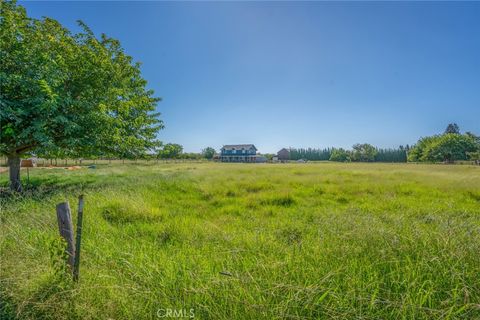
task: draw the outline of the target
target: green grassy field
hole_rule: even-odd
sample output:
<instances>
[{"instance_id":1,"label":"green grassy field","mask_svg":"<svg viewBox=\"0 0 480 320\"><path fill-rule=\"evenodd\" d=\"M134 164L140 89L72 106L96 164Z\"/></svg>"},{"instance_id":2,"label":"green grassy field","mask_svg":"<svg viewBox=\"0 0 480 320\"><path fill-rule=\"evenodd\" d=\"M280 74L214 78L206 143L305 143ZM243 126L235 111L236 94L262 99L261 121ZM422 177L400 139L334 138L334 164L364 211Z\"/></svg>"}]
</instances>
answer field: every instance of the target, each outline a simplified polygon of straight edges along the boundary
<instances>
[{"instance_id":1,"label":"green grassy field","mask_svg":"<svg viewBox=\"0 0 480 320\"><path fill-rule=\"evenodd\" d=\"M0 319L160 319L169 308L193 313L197 319L480 319L480 168L471 166L388 164L243 164L184 163L180 164L98 166L94 170L35 169L29 173L34 188L23 196L2 196L0 219ZM59 243L54 205L68 198L73 208L79 193L85 193L86 200L80 282L74 285L65 275L57 253ZM7 174L0 174L0 184L6 185Z\"/></svg>"}]
</instances>

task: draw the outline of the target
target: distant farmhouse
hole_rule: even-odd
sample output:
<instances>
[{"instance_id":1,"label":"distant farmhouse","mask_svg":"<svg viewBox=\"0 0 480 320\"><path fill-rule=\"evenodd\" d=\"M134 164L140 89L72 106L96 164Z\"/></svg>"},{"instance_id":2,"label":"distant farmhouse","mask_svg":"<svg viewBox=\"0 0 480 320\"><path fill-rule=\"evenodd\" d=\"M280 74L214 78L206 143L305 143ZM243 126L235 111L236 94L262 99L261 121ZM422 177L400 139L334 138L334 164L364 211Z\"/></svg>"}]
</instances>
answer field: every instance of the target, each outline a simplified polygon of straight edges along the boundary
<instances>
[{"instance_id":1,"label":"distant farmhouse","mask_svg":"<svg viewBox=\"0 0 480 320\"><path fill-rule=\"evenodd\" d=\"M277 159L278 161L285 162L289 160L290 158L290 151L288 149L284 148L281 149L281 150L277 152Z\"/></svg>"},{"instance_id":2,"label":"distant farmhouse","mask_svg":"<svg viewBox=\"0 0 480 320\"><path fill-rule=\"evenodd\" d=\"M257 162L257 148L252 144L241 144L239 145L224 145L221 149L221 153L219 159L223 162Z\"/></svg>"}]
</instances>

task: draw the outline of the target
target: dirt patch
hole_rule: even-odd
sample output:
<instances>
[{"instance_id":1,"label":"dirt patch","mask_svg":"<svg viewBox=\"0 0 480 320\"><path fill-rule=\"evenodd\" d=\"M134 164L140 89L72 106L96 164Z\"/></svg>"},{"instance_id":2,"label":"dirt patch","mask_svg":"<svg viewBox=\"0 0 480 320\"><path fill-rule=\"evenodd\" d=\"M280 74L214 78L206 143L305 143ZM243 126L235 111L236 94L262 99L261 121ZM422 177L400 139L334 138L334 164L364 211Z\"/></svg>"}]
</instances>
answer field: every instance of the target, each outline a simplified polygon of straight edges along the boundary
<instances>
[{"instance_id":1,"label":"dirt patch","mask_svg":"<svg viewBox=\"0 0 480 320\"><path fill-rule=\"evenodd\" d=\"M71 167L66 167L67 170L78 170L83 168L80 166L69 166Z\"/></svg>"}]
</instances>

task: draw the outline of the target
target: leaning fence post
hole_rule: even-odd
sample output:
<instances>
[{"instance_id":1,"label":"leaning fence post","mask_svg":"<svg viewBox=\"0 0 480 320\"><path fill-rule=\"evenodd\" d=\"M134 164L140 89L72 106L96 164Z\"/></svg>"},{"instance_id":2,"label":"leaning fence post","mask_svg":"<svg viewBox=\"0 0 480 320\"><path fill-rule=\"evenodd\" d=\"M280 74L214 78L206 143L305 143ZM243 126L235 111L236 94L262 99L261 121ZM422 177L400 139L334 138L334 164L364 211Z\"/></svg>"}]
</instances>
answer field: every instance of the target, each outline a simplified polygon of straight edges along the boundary
<instances>
[{"instance_id":1,"label":"leaning fence post","mask_svg":"<svg viewBox=\"0 0 480 320\"><path fill-rule=\"evenodd\" d=\"M79 195L78 211L77 220L76 241L75 256L73 274L73 280L78 282L79 272L80 260L81 242L82 230L83 216L84 200L83 195Z\"/></svg>"},{"instance_id":2,"label":"leaning fence post","mask_svg":"<svg viewBox=\"0 0 480 320\"><path fill-rule=\"evenodd\" d=\"M74 241L73 227L72 223L70 207L68 202L62 202L64 203L59 203L56 207L57 218L60 235L64 238L67 243L67 249L66 251L68 255L68 264L73 272L75 254Z\"/></svg>"}]
</instances>

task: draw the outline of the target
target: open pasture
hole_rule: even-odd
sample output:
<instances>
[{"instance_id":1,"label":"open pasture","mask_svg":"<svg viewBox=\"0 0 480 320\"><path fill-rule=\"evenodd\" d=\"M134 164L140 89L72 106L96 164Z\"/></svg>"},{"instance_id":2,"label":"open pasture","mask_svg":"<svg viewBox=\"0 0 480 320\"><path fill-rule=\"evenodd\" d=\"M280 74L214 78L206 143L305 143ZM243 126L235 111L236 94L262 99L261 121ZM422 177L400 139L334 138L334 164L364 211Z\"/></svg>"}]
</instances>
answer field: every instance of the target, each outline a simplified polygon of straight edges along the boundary
<instances>
[{"instance_id":1,"label":"open pasture","mask_svg":"<svg viewBox=\"0 0 480 320\"><path fill-rule=\"evenodd\" d=\"M30 190L23 196L2 195L0 221L0 319L157 319L168 309L193 312L196 319L469 319L480 318L480 167L443 165L332 163L283 164L237 164L203 163L153 164L147 165L101 165L96 168L71 171L60 169L30 169ZM80 283L74 284L64 275L58 252L59 247L55 205L68 198L75 216L76 197L83 192L86 199ZM0 184L7 185L7 173L1 173Z\"/></svg>"}]
</instances>

